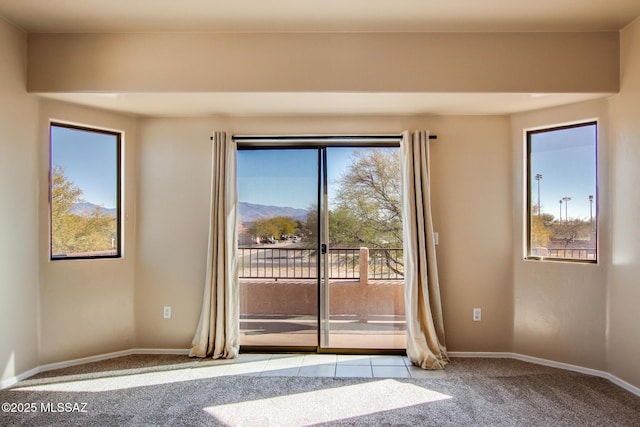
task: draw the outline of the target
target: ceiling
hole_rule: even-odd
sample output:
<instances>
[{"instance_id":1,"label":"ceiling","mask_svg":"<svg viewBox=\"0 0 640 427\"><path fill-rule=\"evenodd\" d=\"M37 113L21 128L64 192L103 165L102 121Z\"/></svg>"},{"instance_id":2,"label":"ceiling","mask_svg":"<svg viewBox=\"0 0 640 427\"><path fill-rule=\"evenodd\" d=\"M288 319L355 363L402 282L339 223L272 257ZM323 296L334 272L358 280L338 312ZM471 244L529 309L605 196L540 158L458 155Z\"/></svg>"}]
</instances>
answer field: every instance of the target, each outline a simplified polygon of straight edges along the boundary
<instances>
[{"instance_id":1,"label":"ceiling","mask_svg":"<svg viewBox=\"0 0 640 427\"><path fill-rule=\"evenodd\" d=\"M369 0L90 0L0 0L0 14L26 31L31 32L253 32L274 31L278 32L321 31L425 31L436 32L515 31L617 31L640 15L640 1L636 0Z\"/></svg>"},{"instance_id":2,"label":"ceiling","mask_svg":"<svg viewBox=\"0 0 640 427\"><path fill-rule=\"evenodd\" d=\"M81 33L120 32L311 32L334 31L400 32L473 32L618 31L640 15L640 0L360 0L135 0L0 0L0 16L27 32ZM97 94L76 93L72 94L40 94L47 97L143 116L193 116L217 114L254 115L308 114L503 114L560 105L610 95L606 94L494 94L388 93L142 93Z\"/></svg>"}]
</instances>

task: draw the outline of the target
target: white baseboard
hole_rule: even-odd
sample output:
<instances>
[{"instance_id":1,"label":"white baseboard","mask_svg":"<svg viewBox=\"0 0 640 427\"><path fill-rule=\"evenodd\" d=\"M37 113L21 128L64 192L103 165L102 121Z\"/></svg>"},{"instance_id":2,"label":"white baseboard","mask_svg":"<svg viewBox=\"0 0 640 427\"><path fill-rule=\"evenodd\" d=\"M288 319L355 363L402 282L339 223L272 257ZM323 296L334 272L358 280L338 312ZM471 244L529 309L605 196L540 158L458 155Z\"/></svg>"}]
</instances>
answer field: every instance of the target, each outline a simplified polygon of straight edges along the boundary
<instances>
[{"instance_id":1,"label":"white baseboard","mask_svg":"<svg viewBox=\"0 0 640 427\"><path fill-rule=\"evenodd\" d=\"M4 389L30 377L43 372L89 363L96 362L109 359L137 354L164 354L189 355L189 349L131 349L91 356L43 365L34 368L10 378L0 381L0 389Z\"/></svg>"},{"instance_id":2,"label":"white baseboard","mask_svg":"<svg viewBox=\"0 0 640 427\"><path fill-rule=\"evenodd\" d=\"M188 355L191 349L165 349L153 348L151 349L132 349L129 354L160 354L181 355Z\"/></svg>"},{"instance_id":3,"label":"white baseboard","mask_svg":"<svg viewBox=\"0 0 640 427\"><path fill-rule=\"evenodd\" d=\"M604 378L640 397L640 388L637 387L621 379L610 373L580 366L509 352L461 352L452 351L448 352L449 357L470 358L510 358L522 361L581 373ZM6 388L32 376L43 372L119 357L137 354L164 354L185 355L189 355L189 349L157 349L132 349L81 358L39 366L13 377L0 381L0 389Z\"/></svg>"},{"instance_id":4,"label":"white baseboard","mask_svg":"<svg viewBox=\"0 0 640 427\"><path fill-rule=\"evenodd\" d=\"M514 353L502 352L469 352L451 351L447 351L447 355L451 357L468 358L512 358Z\"/></svg>"},{"instance_id":5,"label":"white baseboard","mask_svg":"<svg viewBox=\"0 0 640 427\"><path fill-rule=\"evenodd\" d=\"M607 379L617 385L640 397L640 388L637 387L619 378L612 374L607 372L579 366L531 356L524 355L516 353L504 352L457 352L454 351L446 353L451 357L470 358L510 358L522 361L576 372Z\"/></svg>"},{"instance_id":6,"label":"white baseboard","mask_svg":"<svg viewBox=\"0 0 640 427\"><path fill-rule=\"evenodd\" d=\"M17 375L0 381L0 390L4 389L41 372L42 372L39 367L37 367Z\"/></svg>"}]
</instances>

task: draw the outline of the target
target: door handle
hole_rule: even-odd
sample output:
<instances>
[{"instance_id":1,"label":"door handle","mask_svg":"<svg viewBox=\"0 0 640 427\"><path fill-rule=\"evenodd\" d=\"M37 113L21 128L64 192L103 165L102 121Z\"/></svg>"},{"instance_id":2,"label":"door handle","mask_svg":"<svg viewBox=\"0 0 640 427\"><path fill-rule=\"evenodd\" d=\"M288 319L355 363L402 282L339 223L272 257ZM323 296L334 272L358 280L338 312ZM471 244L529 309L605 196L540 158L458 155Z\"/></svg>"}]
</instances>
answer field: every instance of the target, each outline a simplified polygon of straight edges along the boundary
<instances>
[{"instance_id":1,"label":"door handle","mask_svg":"<svg viewBox=\"0 0 640 427\"><path fill-rule=\"evenodd\" d=\"M321 243L321 254L326 254L327 252L327 245L323 243L322 245Z\"/></svg>"}]
</instances>

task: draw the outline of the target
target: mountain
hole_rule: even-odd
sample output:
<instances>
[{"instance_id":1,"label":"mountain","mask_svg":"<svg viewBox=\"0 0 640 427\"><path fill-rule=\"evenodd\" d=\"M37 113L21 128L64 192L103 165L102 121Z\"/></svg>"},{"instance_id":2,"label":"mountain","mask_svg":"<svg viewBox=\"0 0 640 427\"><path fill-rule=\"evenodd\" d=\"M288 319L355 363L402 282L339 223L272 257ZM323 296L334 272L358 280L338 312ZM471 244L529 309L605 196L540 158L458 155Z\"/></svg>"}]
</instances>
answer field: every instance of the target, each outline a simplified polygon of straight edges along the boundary
<instances>
[{"instance_id":1,"label":"mountain","mask_svg":"<svg viewBox=\"0 0 640 427\"><path fill-rule=\"evenodd\" d=\"M83 202L81 203L76 203L70 211L70 213L82 216L89 216L96 210L94 209L99 209L108 215L115 217L116 215L116 208L104 208L98 205L88 202Z\"/></svg>"},{"instance_id":2,"label":"mountain","mask_svg":"<svg viewBox=\"0 0 640 427\"><path fill-rule=\"evenodd\" d=\"M280 216L287 216L299 220L306 220L309 210L287 207L270 206L243 202L238 202L238 220L242 222L250 222L262 218L270 218Z\"/></svg>"}]
</instances>

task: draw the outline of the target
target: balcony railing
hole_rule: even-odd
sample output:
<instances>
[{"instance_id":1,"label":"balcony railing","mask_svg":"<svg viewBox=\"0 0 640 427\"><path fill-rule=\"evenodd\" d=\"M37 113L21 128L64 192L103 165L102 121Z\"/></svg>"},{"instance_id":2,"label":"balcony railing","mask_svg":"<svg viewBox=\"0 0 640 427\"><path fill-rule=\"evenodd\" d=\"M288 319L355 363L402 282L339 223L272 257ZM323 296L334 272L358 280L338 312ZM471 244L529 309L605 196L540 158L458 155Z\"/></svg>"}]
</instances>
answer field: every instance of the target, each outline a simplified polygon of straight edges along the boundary
<instances>
[{"instance_id":1,"label":"balcony railing","mask_svg":"<svg viewBox=\"0 0 640 427\"><path fill-rule=\"evenodd\" d=\"M303 279L312 279L317 277L317 253L316 249L280 248L258 247L254 248L239 248L239 278ZM328 252L328 267L330 279L390 279L403 279L403 249L395 248L330 248ZM359 262L362 258L367 262Z\"/></svg>"},{"instance_id":2,"label":"balcony railing","mask_svg":"<svg viewBox=\"0 0 640 427\"><path fill-rule=\"evenodd\" d=\"M596 260L596 249L590 248L556 248L552 249L547 249L548 253L547 257L552 257L569 259L590 260Z\"/></svg>"}]
</instances>

